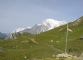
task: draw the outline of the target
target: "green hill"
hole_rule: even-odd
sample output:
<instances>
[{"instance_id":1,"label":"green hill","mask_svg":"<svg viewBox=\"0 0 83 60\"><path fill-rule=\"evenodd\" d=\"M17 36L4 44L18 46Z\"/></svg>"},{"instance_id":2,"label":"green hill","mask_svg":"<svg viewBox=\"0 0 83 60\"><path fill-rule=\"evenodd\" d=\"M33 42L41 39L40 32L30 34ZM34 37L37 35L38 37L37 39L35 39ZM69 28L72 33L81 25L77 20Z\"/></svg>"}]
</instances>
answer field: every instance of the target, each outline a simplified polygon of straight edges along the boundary
<instances>
[{"instance_id":1,"label":"green hill","mask_svg":"<svg viewBox=\"0 0 83 60\"><path fill-rule=\"evenodd\" d=\"M53 58L53 56L58 54L59 53L63 53L65 49L66 33L66 25L64 25L59 27L58 27L49 31L41 33L42 34L30 35L23 35L17 39L13 40L6 40L0 39L0 51L1 49L0 54L0 60L31 60L36 59L34 60L45 58ZM73 22L70 22L68 25L70 30L73 30L70 32L69 30L68 39L68 45L67 52L70 54L80 56L80 55L83 51L83 38L82 40L83 32L83 16Z\"/></svg>"}]
</instances>

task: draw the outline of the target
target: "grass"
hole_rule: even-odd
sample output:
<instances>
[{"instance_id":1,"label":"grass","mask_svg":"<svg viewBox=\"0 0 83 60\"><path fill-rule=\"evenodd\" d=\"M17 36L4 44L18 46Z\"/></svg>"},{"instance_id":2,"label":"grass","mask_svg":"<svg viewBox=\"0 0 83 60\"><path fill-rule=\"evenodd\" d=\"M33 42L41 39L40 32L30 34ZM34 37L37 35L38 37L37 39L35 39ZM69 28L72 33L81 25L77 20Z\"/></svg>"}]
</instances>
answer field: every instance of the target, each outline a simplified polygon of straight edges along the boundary
<instances>
[{"instance_id":1,"label":"grass","mask_svg":"<svg viewBox=\"0 0 83 60\"><path fill-rule=\"evenodd\" d=\"M34 35L25 34L21 35L21 38L20 36L19 38L20 34L17 39L13 40L5 40L0 38L0 50L2 50L0 53L0 60L31 60L35 59L48 60L66 60L64 59L59 59L53 58L53 55L56 55L60 53L63 53L65 49L66 32L66 25L62 26L56 28L49 31ZM69 23L69 28L74 32L69 32L68 37L68 46L67 51L68 53L69 49L71 50L70 54L79 56L83 51L82 52L83 48L83 40L80 40L80 36L83 36L83 31L82 33L83 29L83 25L82 23L78 25L74 26L73 27L73 22L71 23ZM35 39L33 40L39 44L34 43L31 39ZM75 60L74 58L73 60ZM51 42L52 41L54 42ZM47 59L48 58L50 59Z\"/></svg>"}]
</instances>

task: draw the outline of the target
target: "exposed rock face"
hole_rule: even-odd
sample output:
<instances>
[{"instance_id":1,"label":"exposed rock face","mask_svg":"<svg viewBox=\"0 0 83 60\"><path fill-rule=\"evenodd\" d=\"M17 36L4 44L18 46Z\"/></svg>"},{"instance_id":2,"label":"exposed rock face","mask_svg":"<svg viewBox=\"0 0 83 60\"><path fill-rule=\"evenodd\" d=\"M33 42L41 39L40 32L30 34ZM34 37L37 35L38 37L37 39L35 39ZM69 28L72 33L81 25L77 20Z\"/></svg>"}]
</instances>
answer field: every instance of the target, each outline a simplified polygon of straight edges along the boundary
<instances>
[{"instance_id":1,"label":"exposed rock face","mask_svg":"<svg viewBox=\"0 0 83 60\"><path fill-rule=\"evenodd\" d=\"M25 31L25 33L38 34L44 32L45 32L54 28L67 24L67 22L65 21L59 21L52 19L45 19L41 24L37 24L32 27L23 28L19 28L9 34L9 36L5 39L16 39L17 32L18 33L24 33Z\"/></svg>"},{"instance_id":2,"label":"exposed rock face","mask_svg":"<svg viewBox=\"0 0 83 60\"><path fill-rule=\"evenodd\" d=\"M41 24L37 24L31 28L28 29L28 28L22 31L24 32L28 32L32 34L39 34L39 33L47 31L52 29L58 27L67 23L66 21L59 21L52 19L45 19Z\"/></svg>"}]
</instances>

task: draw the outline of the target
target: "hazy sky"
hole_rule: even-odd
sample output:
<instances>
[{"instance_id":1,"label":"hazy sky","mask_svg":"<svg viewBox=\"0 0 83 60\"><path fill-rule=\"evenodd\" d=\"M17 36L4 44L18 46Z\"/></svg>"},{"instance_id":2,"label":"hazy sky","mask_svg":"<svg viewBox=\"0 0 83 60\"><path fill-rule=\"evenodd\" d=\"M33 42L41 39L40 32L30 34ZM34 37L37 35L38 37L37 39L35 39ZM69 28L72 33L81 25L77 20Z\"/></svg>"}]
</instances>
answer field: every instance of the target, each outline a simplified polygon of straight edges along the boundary
<instances>
[{"instance_id":1,"label":"hazy sky","mask_svg":"<svg viewBox=\"0 0 83 60\"><path fill-rule=\"evenodd\" d=\"M10 32L18 28L25 28L29 26L31 26L31 27L35 25L36 24L40 23L44 20L48 18L51 18L57 20L64 20L69 21L67 22L73 21L82 16L83 14L83 0L0 0L0 32Z\"/></svg>"}]
</instances>

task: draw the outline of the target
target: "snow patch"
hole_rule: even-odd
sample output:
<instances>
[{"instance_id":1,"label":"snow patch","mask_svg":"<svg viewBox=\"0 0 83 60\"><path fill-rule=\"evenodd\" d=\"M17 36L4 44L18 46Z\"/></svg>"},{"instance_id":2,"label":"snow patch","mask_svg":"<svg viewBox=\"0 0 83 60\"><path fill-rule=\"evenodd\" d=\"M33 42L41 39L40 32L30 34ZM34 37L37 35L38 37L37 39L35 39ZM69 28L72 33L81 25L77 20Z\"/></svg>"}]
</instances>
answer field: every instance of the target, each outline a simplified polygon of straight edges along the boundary
<instances>
[{"instance_id":1,"label":"snow patch","mask_svg":"<svg viewBox=\"0 0 83 60\"><path fill-rule=\"evenodd\" d=\"M27 29L31 29L32 28L28 26Z\"/></svg>"},{"instance_id":2,"label":"snow patch","mask_svg":"<svg viewBox=\"0 0 83 60\"><path fill-rule=\"evenodd\" d=\"M21 31L25 29L26 28L19 28L14 31L11 33L16 33Z\"/></svg>"},{"instance_id":3,"label":"snow patch","mask_svg":"<svg viewBox=\"0 0 83 60\"><path fill-rule=\"evenodd\" d=\"M65 21L60 21L52 19L45 19L42 23L34 25L33 27L21 28L19 28L12 32L12 33L16 33L21 31L24 32L28 32L32 34L39 34L39 33L47 31L60 26L68 23Z\"/></svg>"}]
</instances>

